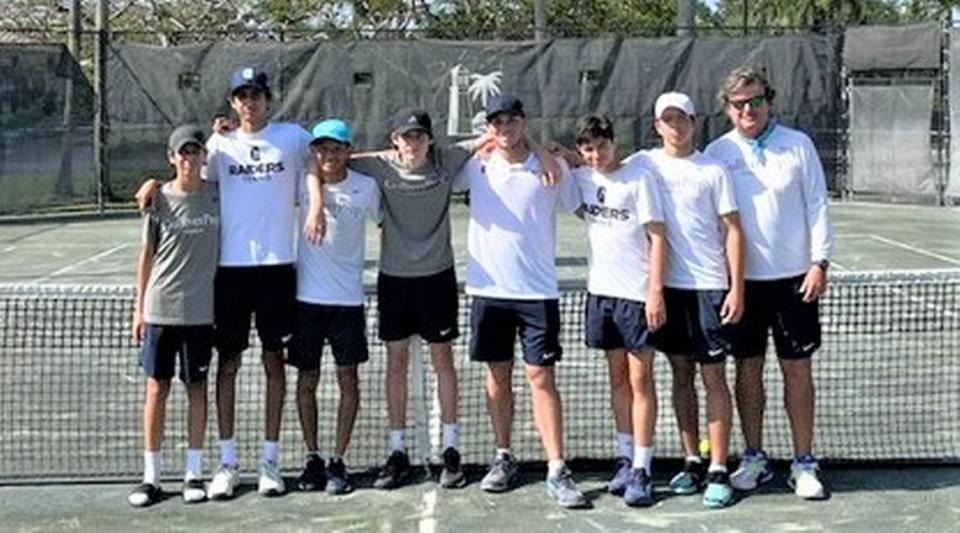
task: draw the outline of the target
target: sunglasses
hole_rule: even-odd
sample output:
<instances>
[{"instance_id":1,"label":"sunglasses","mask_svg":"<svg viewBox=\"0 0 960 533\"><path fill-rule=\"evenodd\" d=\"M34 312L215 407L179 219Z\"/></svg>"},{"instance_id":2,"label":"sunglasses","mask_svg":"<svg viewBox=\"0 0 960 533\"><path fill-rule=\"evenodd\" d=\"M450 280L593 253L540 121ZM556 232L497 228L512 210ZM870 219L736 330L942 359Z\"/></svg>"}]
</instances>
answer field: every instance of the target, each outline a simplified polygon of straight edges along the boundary
<instances>
[{"instance_id":1,"label":"sunglasses","mask_svg":"<svg viewBox=\"0 0 960 533\"><path fill-rule=\"evenodd\" d=\"M751 98L742 100L728 100L728 103L737 110L741 111L749 104L751 108L756 108L764 105L767 101L766 95L758 95Z\"/></svg>"}]
</instances>

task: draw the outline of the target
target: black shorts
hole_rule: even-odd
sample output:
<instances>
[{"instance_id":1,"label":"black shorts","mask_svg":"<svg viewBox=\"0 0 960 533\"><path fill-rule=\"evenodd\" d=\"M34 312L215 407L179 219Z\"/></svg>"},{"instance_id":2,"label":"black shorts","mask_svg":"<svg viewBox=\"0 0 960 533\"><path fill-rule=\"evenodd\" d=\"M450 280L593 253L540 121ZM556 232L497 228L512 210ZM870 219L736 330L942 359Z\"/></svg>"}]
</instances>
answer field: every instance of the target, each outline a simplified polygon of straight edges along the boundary
<instances>
[{"instance_id":1,"label":"black shorts","mask_svg":"<svg viewBox=\"0 0 960 533\"><path fill-rule=\"evenodd\" d=\"M220 357L238 355L249 346L251 314L254 316L258 335L265 351L277 351L282 349L292 334L295 309L296 273L291 264L251 267L219 267L215 279L215 302L216 346Z\"/></svg>"},{"instance_id":2,"label":"black shorts","mask_svg":"<svg viewBox=\"0 0 960 533\"><path fill-rule=\"evenodd\" d=\"M212 355L213 325L163 325L147 324L140 356L140 364L146 375L158 380L172 380L177 359L179 359L179 379L186 384L206 382Z\"/></svg>"},{"instance_id":3,"label":"black shorts","mask_svg":"<svg viewBox=\"0 0 960 533\"><path fill-rule=\"evenodd\" d=\"M519 332L524 360L527 364L538 366L551 366L562 357L562 349L559 342L560 321L558 300L522 300L476 297L472 299L470 351L472 361L497 362L512 361L514 357L514 347L517 334Z\"/></svg>"},{"instance_id":4,"label":"black shorts","mask_svg":"<svg viewBox=\"0 0 960 533\"><path fill-rule=\"evenodd\" d=\"M742 319L734 329L734 352L738 358L760 357L766 355L767 341L771 329L777 356L783 359L801 359L810 357L821 345L821 326L819 318L819 299L809 303L803 302L800 290L804 276L783 279L758 281L746 280L744 299L745 311Z\"/></svg>"},{"instance_id":5,"label":"black shorts","mask_svg":"<svg viewBox=\"0 0 960 533\"><path fill-rule=\"evenodd\" d=\"M638 354L652 347L646 319L644 302L606 296L589 294L585 311L585 342L588 347L603 350L625 349Z\"/></svg>"},{"instance_id":6,"label":"black shorts","mask_svg":"<svg viewBox=\"0 0 960 533\"><path fill-rule=\"evenodd\" d=\"M318 305L298 301L297 308L296 329L290 346L288 363L303 371L318 371L325 341L329 343L337 367L355 366L369 359L365 328L365 315L363 306Z\"/></svg>"},{"instance_id":7,"label":"black shorts","mask_svg":"<svg viewBox=\"0 0 960 533\"><path fill-rule=\"evenodd\" d=\"M381 272L378 277L377 290L379 321L379 338L384 341L396 341L406 339L416 334L429 343L447 343L459 336L458 323L459 296L455 272L452 267L439 273L420 277L400 277L388 275Z\"/></svg>"},{"instance_id":8,"label":"black shorts","mask_svg":"<svg viewBox=\"0 0 960 533\"><path fill-rule=\"evenodd\" d=\"M682 355L693 356L696 362L703 364L721 363L732 354L732 328L728 325L722 325L720 313L727 290L698 290L664 288L664 298L666 313L666 323L652 335L657 349L669 355Z\"/></svg>"}]
</instances>

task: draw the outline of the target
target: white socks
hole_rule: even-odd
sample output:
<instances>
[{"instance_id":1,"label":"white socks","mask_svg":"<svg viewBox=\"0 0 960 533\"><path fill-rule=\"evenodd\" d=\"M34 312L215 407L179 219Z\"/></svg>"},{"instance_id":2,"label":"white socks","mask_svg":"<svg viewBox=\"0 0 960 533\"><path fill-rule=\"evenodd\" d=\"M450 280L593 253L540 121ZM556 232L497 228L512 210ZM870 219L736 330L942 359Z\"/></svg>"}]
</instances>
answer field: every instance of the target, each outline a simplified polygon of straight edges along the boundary
<instances>
[{"instance_id":1,"label":"white socks","mask_svg":"<svg viewBox=\"0 0 960 533\"><path fill-rule=\"evenodd\" d=\"M566 467L564 459L557 459L555 460L551 460L547 462L548 470L548 477L554 478Z\"/></svg>"},{"instance_id":2,"label":"white socks","mask_svg":"<svg viewBox=\"0 0 960 533\"><path fill-rule=\"evenodd\" d=\"M402 430L390 430L389 439L390 437L390 446L391 452L398 451L405 452L406 450L405 431L401 429Z\"/></svg>"},{"instance_id":3,"label":"white socks","mask_svg":"<svg viewBox=\"0 0 960 533\"><path fill-rule=\"evenodd\" d=\"M144 468L143 483L155 486L160 486L159 477L162 471L162 459L160 451L153 452L149 451L144 451L143 455L144 463Z\"/></svg>"},{"instance_id":4,"label":"white socks","mask_svg":"<svg viewBox=\"0 0 960 533\"><path fill-rule=\"evenodd\" d=\"M442 449L452 448L457 449L459 446L459 427L457 423L453 423L449 424L445 423L442 426Z\"/></svg>"},{"instance_id":5,"label":"white socks","mask_svg":"<svg viewBox=\"0 0 960 533\"><path fill-rule=\"evenodd\" d=\"M188 449L186 453L186 469L184 479L187 480L202 479L202 457L203 451L200 449Z\"/></svg>"},{"instance_id":6,"label":"white socks","mask_svg":"<svg viewBox=\"0 0 960 533\"><path fill-rule=\"evenodd\" d=\"M271 464L278 465L279 463L279 443L276 441L264 441L263 446L263 461Z\"/></svg>"},{"instance_id":7,"label":"white socks","mask_svg":"<svg viewBox=\"0 0 960 533\"><path fill-rule=\"evenodd\" d=\"M219 442L221 458L220 463L222 465L227 465L236 467L238 464L236 445L235 439L220 440Z\"/></svg>"},{"instance_id":8,"label":"white socks","mask_svg":"<svg viewBox=\"0 0 960 533\"><path fill-rule=\"evenodd\" d=\"M633 456L634 448L634 442L632 434L628 433L623 433L617 432L617 443L618 457L629 458Z\"/></svg>"},{"instance_id":9,"label":"white socks","mask_svg":"<svg viewBox=\"0 0 960 533\"><path fill-rule=\"evenodd\" d=\"M632 461L632 465L634 469L643 469L649 476L651 473L651 466L653 455L653 447L636 446L633 448Z\"/></svg>"}]
</instances>

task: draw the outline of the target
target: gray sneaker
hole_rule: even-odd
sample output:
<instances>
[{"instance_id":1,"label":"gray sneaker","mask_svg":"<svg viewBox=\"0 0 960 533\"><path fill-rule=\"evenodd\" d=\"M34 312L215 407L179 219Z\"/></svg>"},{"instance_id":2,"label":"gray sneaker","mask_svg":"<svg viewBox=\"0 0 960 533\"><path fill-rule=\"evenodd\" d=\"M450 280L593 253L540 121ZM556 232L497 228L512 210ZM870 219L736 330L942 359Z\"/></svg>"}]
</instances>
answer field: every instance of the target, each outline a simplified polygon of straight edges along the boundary
<instances>
[{"instance_id":1,"label":"gray sneaker","mask_svg":"<svg viewBox=\"0 0 960 533\"><path fill-rule=\"evenodd\" d=\"M518 466L514 458L510 455L499 455L494 459L488 472L482 480L480 486L482 490L489 492L503 492L508 490L518 475Z\"/></svg>"},{"instance_id":2,"label":"gray sneaker","mask_svg":"<svg viewBox=\"0 0 960 533\"><path fill-rule=\"evenodd\" d=\"M572 472L568 468L564 467L555 477L547 477L546 482L546 487L548 495L561 506L565 508L581 508L589 506L589 502L582 492L578 490L572 476Z\"/></svg>"}]
</instances>

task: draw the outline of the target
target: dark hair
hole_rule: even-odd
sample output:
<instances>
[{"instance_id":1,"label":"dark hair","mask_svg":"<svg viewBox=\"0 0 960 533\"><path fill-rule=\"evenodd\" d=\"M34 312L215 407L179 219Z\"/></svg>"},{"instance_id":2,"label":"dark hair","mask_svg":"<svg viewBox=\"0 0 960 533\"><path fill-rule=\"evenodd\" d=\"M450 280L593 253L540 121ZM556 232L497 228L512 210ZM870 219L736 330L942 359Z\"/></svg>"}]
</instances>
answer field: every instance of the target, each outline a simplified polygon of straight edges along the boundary
<instances>
[{"instance_id":1,"label":"dark hair","mask_svg":"<svg viewBox=\"0 0 960 533\"><path fill-rule=\"evenodd\" d=\"M599 139L606 139L613 141L615 137L612 121L606 116L601 114L592 114L583 117L577 121L577 132L575 141L578 146Z\"/></svg>"},{"instance_id":2,"label":"dark hair","mask_svg":"<svg viewBox=\"0 0 960 533\"><path fill-rule=\"evenodd\" d=\"M773 101L776 91L772 88L764 70L751 67L739 67L730 72L722 82L718 97L722 105L726 105L729 101L729 95L745 86L752 85L759 85L764 91L764 95L769 102Z\"/></svg>"}]
</instances>

